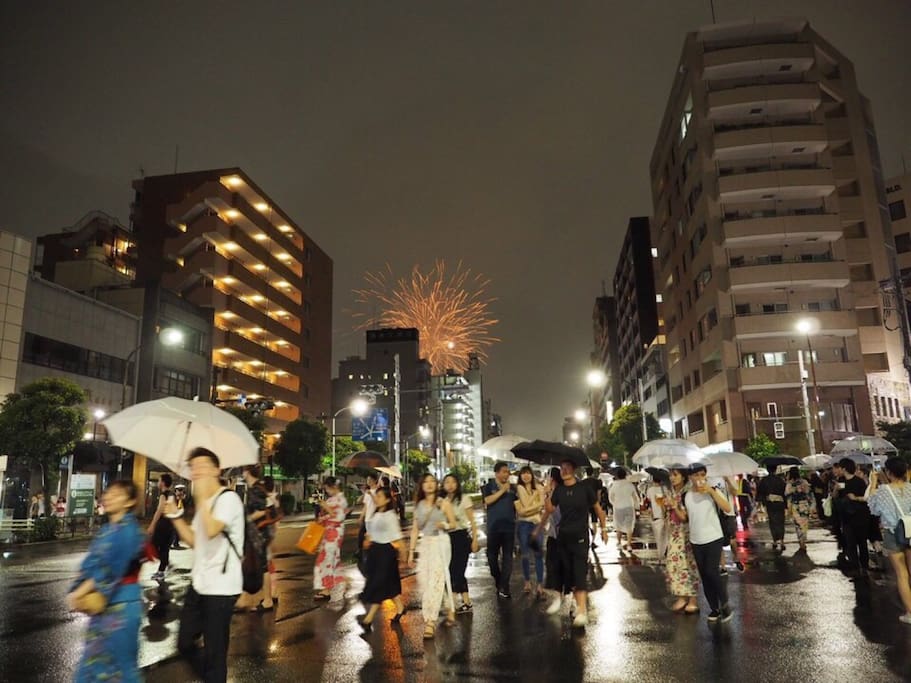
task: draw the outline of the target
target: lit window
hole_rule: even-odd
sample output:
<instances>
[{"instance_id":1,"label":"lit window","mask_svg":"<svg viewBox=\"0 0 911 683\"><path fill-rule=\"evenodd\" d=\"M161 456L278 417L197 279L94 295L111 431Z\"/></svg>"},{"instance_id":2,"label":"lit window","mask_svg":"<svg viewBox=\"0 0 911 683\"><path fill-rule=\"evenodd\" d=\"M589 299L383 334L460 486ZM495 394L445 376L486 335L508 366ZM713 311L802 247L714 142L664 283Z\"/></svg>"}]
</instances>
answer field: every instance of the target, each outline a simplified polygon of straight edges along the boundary
<instances>
[{"instance_id":1,"label":"lit window","mask_svg":"<svg viewBox=\"0 0 911 683\"><path fill-rule=\"evenodd\" d=\"M663 301L663 295L661 294L656 294L656 302L658 303L662 303Z\"/></svg>"},{"instance_id":2,"label":"lit window","mask_svg":"<svg viewBox=\"0 0 911 683\"><path fill-rule=\"evenodd\" d=\"M687 134L690 124L693 112L693 108L692 95L690 94L687 98L683 113L682 112L680 123L680 141L684 140Z\"/></svg>"},{"instance_id":3,"label":"lit window","mask_svg":"<svg viewBox=\"0 0 911 683\"><path fill-rule=\"evenodd\" d=\"M651 253L652 257L657 258L658 256L658 250L656 247L652 247L651 249Z\"/></svg>"},{"instance_id":4,"label":"lit window","mask_svg":"<svg viewBox=\"0 0 911 683\"><path fill-rule=\"evenodd\" d=\"M348 380L352 380L354 379L354 375L353 374L349 374L348 376Z\"/></svg>"}]
</instances>

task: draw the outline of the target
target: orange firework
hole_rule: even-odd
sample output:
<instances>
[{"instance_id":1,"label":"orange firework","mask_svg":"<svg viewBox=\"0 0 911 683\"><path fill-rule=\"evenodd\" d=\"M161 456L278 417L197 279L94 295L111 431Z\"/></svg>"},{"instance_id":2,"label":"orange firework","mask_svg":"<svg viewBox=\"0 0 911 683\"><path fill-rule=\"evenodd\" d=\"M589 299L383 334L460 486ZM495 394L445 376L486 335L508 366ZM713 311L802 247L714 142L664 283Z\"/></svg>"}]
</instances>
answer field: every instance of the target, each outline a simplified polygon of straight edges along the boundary
<instances>
[{"instance_id":1,"label":"orange firework","mask_svg":"<svg viewBox=\"0 0 911 683\"><path fill-rule=\"evenodd\" d=\"M354 290L357 302L373 310L372 314L356 313L354 317L362 319L357 328L415 328L419 330L421 355L430 362L434 372L441 373L448 369L463 371L467 368L469 353L475 353L482 359L486 359L486 349L498 339L490 335L490 330L498 322L491 317L489 308L494 299L487 297L486 292L489 280L462 267L461 261L452 273L447 272L445 262L439 259L432 269L425 273L416 265L408 277L396 278L388 264L384 271L365 274L366 289Z\"/></svg>"}]
</instances>

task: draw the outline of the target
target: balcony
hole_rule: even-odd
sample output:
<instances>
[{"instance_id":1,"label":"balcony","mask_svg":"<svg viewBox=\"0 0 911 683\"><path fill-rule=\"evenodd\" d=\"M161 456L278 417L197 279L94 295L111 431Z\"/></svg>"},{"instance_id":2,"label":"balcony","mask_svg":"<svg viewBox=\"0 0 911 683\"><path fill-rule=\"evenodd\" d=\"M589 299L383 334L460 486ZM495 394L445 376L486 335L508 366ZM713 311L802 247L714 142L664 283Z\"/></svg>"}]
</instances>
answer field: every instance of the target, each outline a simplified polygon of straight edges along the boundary
<instances>
[{"instance_id":1,"label":"balcony","mask_svg":"<svg viewBox=\"0 0 911 683\"><path fill-rule=\"evenodd\" d=\"M776 170L765 170L753 172L731 172L718 178L719 195L722 202L746 202L750 201L802 199L827 196L835 191L835 182L831 169L817 168L783 168Z\"/></svg>"},{"instance_id":2,"label":"balcony","mask_svg":"<svg viewBox=\"0 0 911 683\"><path fill-rule=\"evenodd\" d=\"M821 124L780 125L770 124L766 126L744 128L717 132L714 137L714 159L721 160L778 157L785 157L794 153L795 149L800 148L801 153L820 153L826 149L828 142L825 126Z\"/></svg>"},{"instance_id":3,"label":"balcony","mask_svg":"<svg viewBox=\"0 0 911 683\"><path fill-rule=\"evenodd\" d=\"M803 73L812 68L814 60L813 47L806 43L779 43L733 47L707 52L703 55L703 78L709 80L770 75L781 75L781 67L790 66L788 73Z\"/></svg>"},{"instance_id":4,"label":"balcony","mask_svg":"<svg viewBox=\"0 0 911 683\"><path fill-rule=\"evenodd\" d=\"M727 213L724 220L723 229L722 248L734 248L786 243L791 244L808 241L833 242L842 237L842 226L839 214L825 214L821 206L818 210L808 209L806 213L776 215L776 211L767 212L756 212L746 215Z\"/></svg>"},{"instance_id":5,"label":"balcony","mask_svg":"<svg viewBox=\"0 0 911 683\"><path fill-rule=\"evenodd\" d=\"M744 315L733 317L733 336L740 340L797 336L796 327L799 320L812 319L820 327L817 333L842 337L857 335L857 323L854 311L801 311L796 312Z\"/></svg>"},{"instance_id":6,"label":"balcony","mask_svg":"<svg viewBox=\"0 0 911 683\"><path fill-rule=\"evenodd\" d=\"M832 159L833 165L833 175L837 183L842 184L855 180L858 176L858 172L855 156L840 156Z\"/></svg>"},{"instance_id":7,"label":"balcony","mask_svg":"<svg viewBox=\"0 0 911 683\"><path fill-rule=\"evenodd\" d=\"M756 390L800 387L799 363L793 362L778 366L768 366L748 368L740 368L739 373L741 390ZM815 363L816 385L821 386L862 386L866 384L866 376L861 362L854 361L843 363ZM810 367L807 363L805 368L810 374ZM810 378L807 385L812 386L812 378Z\"/></svg>"},{"instance_id":8,"label":"balcony","mask_svg":"<svg viewBox=\"0 0 911 683\"><path fill-rule=\"evenodd\" d=\"M821 102L821 94L817 83L803 83L749 85L716 91L708 94L708 114L710 118L725 118L742 115L775 113L782 114L814 111Z\"/></svg>"},{"instance_id":9,"label":"balcony","mask_svg":"<svg viewBox=\"0 0 911 683\"><path fill-rule=\"evenodd\" d=\"M772 263L760 265L746 265L729 268L729 289L733 292L746 292L767 289L783 288L798 289L823 288L837 288L846 287L850 281L848 264L843 261L828 261L804 262L792 262Z\"/></svg>"}]
</instances>

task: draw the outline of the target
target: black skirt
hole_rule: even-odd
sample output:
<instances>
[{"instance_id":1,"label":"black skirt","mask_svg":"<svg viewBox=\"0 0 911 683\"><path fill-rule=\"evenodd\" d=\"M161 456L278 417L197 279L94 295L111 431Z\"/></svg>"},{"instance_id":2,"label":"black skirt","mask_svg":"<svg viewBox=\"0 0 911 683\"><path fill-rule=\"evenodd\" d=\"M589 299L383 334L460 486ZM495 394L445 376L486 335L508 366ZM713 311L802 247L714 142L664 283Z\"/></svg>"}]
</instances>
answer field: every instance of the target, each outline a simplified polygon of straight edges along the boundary
<instances>
[{"instance_id":1,"label":"black skirt","mask_svg":"<svg viewBox=\"0 0 911 683\"><path fill-rule=\"evenodd\" d=\"M560 550L556 539L548 536L546 545L545 558L546 573L545 580L545 588L563 593L569 593L571 588L564 579L564 574L561 562Z\"/></svg>"},{"instance_id":2,"label":"black skirt","mask_svg":"<svg viewBox=\"0 0 911 683\"><path fill-rule=\"evenodd\" d=\"M392 544L386 544L372 543L365 552L365 568L366 580L364 589L361 595L361 600L368 604L377 604L400 595L402 591L398 560L398 552Z\"/></svg>"}]
</instances>

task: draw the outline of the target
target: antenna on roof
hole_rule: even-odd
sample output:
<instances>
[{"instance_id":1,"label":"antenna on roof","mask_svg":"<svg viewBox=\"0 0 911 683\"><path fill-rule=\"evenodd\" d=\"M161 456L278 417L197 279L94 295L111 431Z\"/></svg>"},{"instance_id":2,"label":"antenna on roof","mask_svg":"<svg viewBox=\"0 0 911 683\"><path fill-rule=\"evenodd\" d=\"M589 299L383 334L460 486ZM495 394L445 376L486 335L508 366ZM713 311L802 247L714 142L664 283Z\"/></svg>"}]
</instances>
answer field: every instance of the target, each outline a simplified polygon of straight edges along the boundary
<instances>
[{"instance_id":1,"label":"antenna on roof","mask_svg":"<svg viewBox=\"0 0 911 683\"><path fill-rule=\"evenodd\" d=\"M174 174L177 174L178 170L179 154L179 145L175 145L174 168Z\"/></svg>"},{"instance_id":2,"label":"antenna on roof","mask_svg":"<svg viewBox=\"0 0 911 683\"><path fill-rule=\"evenodd\" d=\"M714 5L714 0L709 0L710 8L711 8L712 22L713 24L716 23L716 17Z\"/></svg>"}]
</instances>

